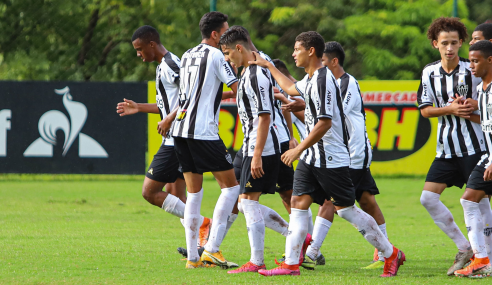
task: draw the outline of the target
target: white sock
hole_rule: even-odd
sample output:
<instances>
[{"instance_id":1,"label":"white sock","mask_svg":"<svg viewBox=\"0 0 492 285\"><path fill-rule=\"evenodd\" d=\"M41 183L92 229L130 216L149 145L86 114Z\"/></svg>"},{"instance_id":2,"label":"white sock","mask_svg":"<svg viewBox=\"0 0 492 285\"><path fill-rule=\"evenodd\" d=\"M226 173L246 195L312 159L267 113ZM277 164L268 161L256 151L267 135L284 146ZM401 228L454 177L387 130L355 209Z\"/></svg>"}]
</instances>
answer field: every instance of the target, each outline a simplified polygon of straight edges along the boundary
<instances>
[{"instance_id":1,"label":"white sock","mask_svg":"<svg viewBox=\"0 0 492 285\"><path fill-rule=\"evenodd\" d=\"M237 214L231 213L228 218L226 228L224 232L224 236L222 237L222 241L223 241L228 232L232 225L234 223L238 216Z\"/></svg>"},{"instance_id":2,"label":"white sock","mask_svg":"<svg viewBox=\"0 0 492 285\"><path fill-rule=\"evenodd\" d=\"M385 237L388 239L388 237L386 229L386 225L385 223L377 226L379 227L379 228ZM383 261L384 263L384 257L382 253L382 252L377 251L379 252L378 253L379 261Z\"/></svg>"},{"instance_id":3,"label":"white sock","mask_svg":"<svg viewBox=\"0 0 492 285\"><path fill-rule=\"evenodd\" d=\"M230 214L231 214L236 201L237 201L239 194L239 185L235 186L221 189L221 194L214 209L212 226L210 232L210 236L209 240L205 246L205 250L209 252L214 253L218 251L224 237L225 232L227 225L227 221Z\"/></svg>"},{"instance_id":4,"label":"white sock","mask_svg":"<svg viewBox=\"0 0 492 285\"><path fill-rule=\"evenodd\" d=\"M308 233L312 235L313 235L313 230L314 226L313 225L312 212L310 208L308 210L309 217L308 226Z\"/></svg>"},{"instance_id":5,"label":"white sock","mask_svg":"<svg viewBox=\"0 0 492 285\"><path fill-rule=\"evenodd\" d=\"M464 211L465 223L467 228L469 240L474 253L476 258L483 258L488 257L483 232L483 225L482 215L480 211L479 204L474 202L463 199L460 199Z\"/></svg>"},{"instance_id":6,"label":"white sock","mask_svg":"<svg viewBox=\"0 0 492 285\"><path fill-rule=\"evenodd\" d=\"M265 229L265 225L261 211L259 206L259 202L254 200L242 199L242 204L246 221L247 228L248 234L251 250L251 257L250 261L254 264L260 266L264 264L264 245Z\"/></svg>"},{"instance_id":7,"label":"white sock","mask_svg":"<svg viewBox=\"0 0 492 285\"><path fill-rule=\"evenodd\" d=\"M306 253L312 260L316 260L320 254L320 249L324 240L327 235L330 228L332 224L330 221L323 218L319 216L317 216L315 220L314 228L312 238L313 240L307 250Z\"/></svg>"},{"instance_id":8,"label":"white sock","mask_svg":"<svg viewBox=\"0 0 492 285\"><path fill-rule=\"evenodd\" d=\"M279 233L284 236L287 236L289 224L275 211L272 209L266 206L259 204L260 209L263 217L264 222L266 227L275 231Z\"/></svg>"},{"instance_id":9,"label":"white sock","mask_svg":"<svg viewBox=\"0 0 492 285\"><path fill-rule=\"evenodd\" d=\"M422 205L424 206L431 216L437 226L453 240L460 251L465 251L470 248L470 244L456 224L454 220L453 216L449 210L439 199L440 195L423 189L420 200Z\"/></svg>"},{"instance_id":10,"label":"white sock","mask_svg":"<svg viewBox=\"0 0 492 285\"><path fill-rule=\"evenodd\" d=\"M393 252L393 247L386 237L382 233L373 217L358 208L359 207L353 206L337 210L338 215L342 218L346 220L356 227L359 232L363 235L365 239L381 252L385 258L389 258Z\"/></svg>"},{"instance_id":11,"label":"white sock","mask_svg":"<svg viewBox=\"0 0 492 285\"><path fill-rule=\"evenodd\" d=\"M492 211L489 199L487 198L483 198L479 203L480 213L481 211L483 221L484 223L484 237L487 250L487 253L490 260L492 260Z\"/></svg>"},{"instance_id":12,"label":"white sock","mask_svg":"<svg viewBox=\"0 0 492 285\"><path fill-rule=\"evenodd\" d=\"M188 260L195 262L199 260L197 248L197 242L199 234L199 229L201 225L200 220L200 212L201 204L203 196L203 188L199 192L195 193L188 193L187 203L186 204L184 214L185 228L186 238L187 252Z\"/></svg>"},{"instance_id":13,"label":"white sock","mask_svg":"<svg viewBox=\"0 0 492 285\"><path fill-rule=\"evenodd\" d=\"M180 218L183 218L184 216L185 204L177 197L169 193L168 194L162 205L162 209L171 214Z\"/></svg>"},{"instance_id":14,"label":"white sock","mask_svg":"<svg viewBox=\"0 0 492 285\"><path fill-rule=\"evenodd\" d=\"M299 260L301 253L303 244L307 234L308 226L308 211L294 208L291 208L291 211L289 227L289 232L286 241L285 259L285 263L289 265L295 265L299 264Z\"/></svg>"}]
</instances>

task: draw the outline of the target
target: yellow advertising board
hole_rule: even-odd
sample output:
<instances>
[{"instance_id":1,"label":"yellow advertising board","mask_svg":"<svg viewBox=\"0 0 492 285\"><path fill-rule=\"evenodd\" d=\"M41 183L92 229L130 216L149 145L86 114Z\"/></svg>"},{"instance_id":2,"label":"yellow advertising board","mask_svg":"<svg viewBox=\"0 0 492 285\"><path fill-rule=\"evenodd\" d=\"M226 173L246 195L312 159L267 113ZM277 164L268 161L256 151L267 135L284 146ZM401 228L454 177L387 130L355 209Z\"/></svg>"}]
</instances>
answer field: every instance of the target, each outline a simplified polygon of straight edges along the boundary
<instances>
[{"instance_id":1,"label":"yellow advertising board","mask_svg":"<svg viewBox=\"0 0 492 285\"><path fill-rule=\"evenodd\" d=\"M416 104L416 98L419 81L359 81L365 106L367 131L373 148L373 160L370 171L375 175L425 175L436 154L436 143L437 119L426 119L421 116ZM242 146L243 134L241 130L241 124L237 117L237 109L233 99L222 104L219 117L219 135L228 149L234 153ZM149 165L161 144L162 138L157 132L157 124L160 119L159 114L148 114L148 154L147 165ZM148 103L156 103L155 82L148 82ZM299 139L296 128L294 126L294 136Z\"/></svg>"}]
</instances>

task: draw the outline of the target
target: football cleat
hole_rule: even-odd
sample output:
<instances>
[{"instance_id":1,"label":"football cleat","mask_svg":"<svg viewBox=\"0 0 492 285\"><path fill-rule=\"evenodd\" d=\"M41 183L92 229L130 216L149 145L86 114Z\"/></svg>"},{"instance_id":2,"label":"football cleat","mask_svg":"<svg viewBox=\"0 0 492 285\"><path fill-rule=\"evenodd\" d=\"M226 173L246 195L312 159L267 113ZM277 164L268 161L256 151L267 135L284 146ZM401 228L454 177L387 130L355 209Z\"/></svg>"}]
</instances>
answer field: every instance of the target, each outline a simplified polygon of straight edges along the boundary
<instances>
[{"instance_id":1,"label":"football cleat","mask_svg":"<svg viewBox=\"0 0 492 285\"><path fill-rule=\"evenodd\" d=\"M320 254L316 260L316 265L325 265L326 261L324 256L322 256L324 255L320 253Z\"/></svg>"},{"instance_id":2,"label":"football cleat","mask_svg":"<svg viewBox=\"0 0 492 285\"><path fill-rule=\"evenodd\" d=\"M215 267L215 264L206 264L204 263L200 260L196 262L193 262L188 260L186 264L186 268L188 269L201 268Z\"/></svg>"},{"instance_id":3,"label":"football cleat","mask_svg":"<svg viewBox=\"0 0 492 285\"><path fill-rule=\"evenodd\" d=\"M379 269L384 267L385 263L386 262L378 260L365 267L360 268L362 269Z\"/></svg>"},{"instance_id":4,"label":"football cleat","mask_svg":"<svg viewBox=\"0 0 492 285\"><path fill-rule=\"evenodd\" d=\"M299 259L299 265L301 265L303 263L306 251L312 241L312 237L311 234L307 233L305 240L302 246L302 248Z\"/></svg>"},{"instance_id":5,"label":"football cleat","mask_svg":"<svg viewBox=\"0 0 492 285\"><path fill-rule=\"evenodd\" d=\"M199 230L198 247L204 247L205 245L208 241L209 236L212 223L212 219L210 219L206 217L204 217L204 220Z\"/></svg>"},{"instance_id":6,"label":"football cleat","mask_svg":"<svg viewBox=\"0 0 492 285\"><path fill-rule=\"evenodd\" d=\"M178 247L177 249L178 253L182 255L183 257L187 258L187 249L182 247ZM201 256L204 250L204 247L198 247L198 254L201 258Z\"/></svg>"},{"instance_id":7,"label":"football cleat","mask_svg":"<svg viewBox=\"0 0 492 285\"><path fill-rule=\"evenodd\" d=\"M302 267L308 270L314 270L316 265L316 260L312 260L307 254L301 264Z\"/></svg>"},{"instance_id":8,"label":"football cleat","mask_svg":"<svg viewBox=\"0 0 492 285\"><path fill-rule=\"evenodd\" d=\"M458 270L455 271L454 274L459 277L478 278L482 278L489 277L492 273L492 267L488 258L489 257L484 257L486 258L475 258L470 265L462 269Z\"/></svg>"},{"instance_id":9,"label":"football cleat","mask_svg":"<svg viewBox=\"0 0 492 285\"><path fill-rule=\"evenodd\" d=\"M258 272L258 270L265 269L266 269L266 266L264 264L260 266L257 265L251 262L248 262L239 268L234 270L229 271L226 273L231 274L241 273L250 272Z\"/></svg>"},{"instance_id":10,"label":"football cleat","mask_svg":"<svg viewBox=\"0 0 492 285\"><path fill-rule=\"evenodd\" d=\"M222 269L226 269L235 267L239 267L236 263L230 262L225 259L220 251L213 253L211 253L206 250L204 250L202 255L201 256L201 261L208 264L214 264L221 267Z\"/></svg>"},{"instance_id":11,"label":"football cleat","mask_svg":"<svg viewBox=\"0 0 492 285\"><path fill-rule=\"evenodd\" d=\"M406 260L405 254L400 250L393 246L393 251L392 255L388 258L385 258L385 261L383 273L380 277L391 277L396 276L399 268Z\"/></svg>"},{"instance_id":12,"label":"football cleat","mask_svg":"<svg viewBox=\"0 0 492 285\"><path fill-rule=\"evenodd\" d=\"M278 267L270 270L262 269L258 270L258 273L264 276L288 275L293 275L295 276L300 275L299 265L287 265L285 262L279 263L275 260L275 262L280 266Z\"/></svg>"},{"instance_id":13,"label":"football cleat","mask_svg":"<svg viewBox=\"0 0 492 285\"><path fill-rule=\"evenodd\" d=\"M460 251L456 254L454 262L452 266L448 269L447 274L449 276L453 275L456 270L458 270L462 269L467 262L474 256L473 251L470 247L470 249L466 251Z\"/></svg>"}]
</instances>

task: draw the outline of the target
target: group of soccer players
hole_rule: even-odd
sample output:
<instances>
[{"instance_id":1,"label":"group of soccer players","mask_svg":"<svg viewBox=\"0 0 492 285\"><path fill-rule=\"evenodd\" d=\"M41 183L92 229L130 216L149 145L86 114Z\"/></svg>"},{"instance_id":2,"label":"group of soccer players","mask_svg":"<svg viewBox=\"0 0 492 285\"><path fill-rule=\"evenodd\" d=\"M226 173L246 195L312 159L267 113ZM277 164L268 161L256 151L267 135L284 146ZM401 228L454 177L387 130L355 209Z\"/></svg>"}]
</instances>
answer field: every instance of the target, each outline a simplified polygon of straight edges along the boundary
<instances>
[{"instance_id":1,"label":"group of soccer players","mask_svg":"<svg viewBox=\"0 0 492 285\"><path fill-rule=\"evenodd\" d=\"M139 112L160 113L161 119L156 129L163 137L162 145L152 161L143 184L142 194L147 201L180 218L185 229L187 248L180 251L187 259L186 268L218 266L225 268L239 267L227 272L231 274L254 272L267 276L300 274L300 266L309 269L326 263L320 249L336 214L352 224L376 250L373 263L365 268L383 268L382 277L394 277L405 260L405 254L390 243L387 237L385 219L375 199L378 189L369 169L372 152L365 125L365 112L357 80L343 69L345 52L338 42L325 42L321 35L314 31L300 33L295 39L293 57L297 67L303 68L307 75L298 82L290 74L282 61L273 60L254 46L247 30L240 26L228 27L228 16L216 11L203 15L199 25L203 42L184 53L181 59L164 48L156 29L145 25L135 31L132 42L138 56L147 62L159 61L156 73L157 104L136 103L126 99L116 107L121 116ZM456 244L459 251L448 275L484 277L492 273L489 260L491 247L492 213L487 195L492 195L492 160L487 159L492 142L492 103L489 99L492 65L491 24L482 24L473 32L469 60L458 57L458 50L467 35L465 26L457 18L438 18L429 27L428 36L433 46L441 52L441 60L425 66L418 94L418 103L423 117L439 117L437 155L427 176L421 201L435 222ZM218 134L218 118L221 100L235 97L244 135L243 146L233 160ZM219 248L239 212L244 213L251 250L251 260L240 267L225 259ZM465 182L468 186L461 200L464 209L469 243L455 224L450 211L438 200L444 189L453 185L462 187ZM267 270L264 263L264 246L265 226L286 237L285 257L277 268ZM201 216L203 172L211 172L222 190L211 219ZM275 211L259 203L260 195L279 193L290 216L288 223ZM321 205L313 226L310 205L314 202ZM296 126L301 136L301 143L293 138L292 124ZM224 83L233 91L222 92ZM294 172L292 164L296 160L300 160ZM354 204L357 200L361 209Z\"/></svg>"}]
</instances>

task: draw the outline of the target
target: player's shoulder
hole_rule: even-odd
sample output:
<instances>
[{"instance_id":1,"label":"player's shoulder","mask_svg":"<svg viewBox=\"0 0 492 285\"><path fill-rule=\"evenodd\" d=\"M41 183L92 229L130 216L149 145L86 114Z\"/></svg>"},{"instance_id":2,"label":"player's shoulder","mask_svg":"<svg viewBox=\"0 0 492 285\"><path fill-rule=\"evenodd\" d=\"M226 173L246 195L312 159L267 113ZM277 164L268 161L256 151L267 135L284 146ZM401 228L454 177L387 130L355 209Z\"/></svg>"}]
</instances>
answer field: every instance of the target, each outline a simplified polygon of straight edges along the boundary
<instances>
[{"instance_id":1,"label":"player's shoulder","mask_svg":"<svg viewBox=\"0 0 492 285\"><path fill-rule=\"evenodd\" d=\"M441 60L437 60L437 61L432 62L426 65L423 69L423 74L428 73L429 73L435 69L437 66L437 68L441 66Z\"/></svg>"},{"instance_id":2,"label":"player's shoulder","mask_svg":"<svg viewBox=\"0 0 492 285\"><path fill-rule=\"evenodd\" d=\"M174 54L168 51L164 56L161 62L161 67L167 67L176 73L179 73L180 65L181 67L181 62L179 58Z\"/></svg>"},{"instance_id":3,"label":"player's shoulder","mask_svg":"<svg viewBox=\"0 0 492 285\"><path fill-rule=\"evenodd\" d=\"M258 54L264 59L270 62L272 62L272 61L271 57L262 51L258 51Z\"/></svg>"},{"instance_id":4,"label":"player's shoulder","mask_svg":"<svg viewBox=\"0 0 492 285\"><path fill-rule=\"evenodd\" d=\"M269 70L260 66L256 65L250 65L249 67L250 73L251 75L256 77L260 79L265 79L269 80L270 79L270 75Z\"/></svg>"}]
</instances>

